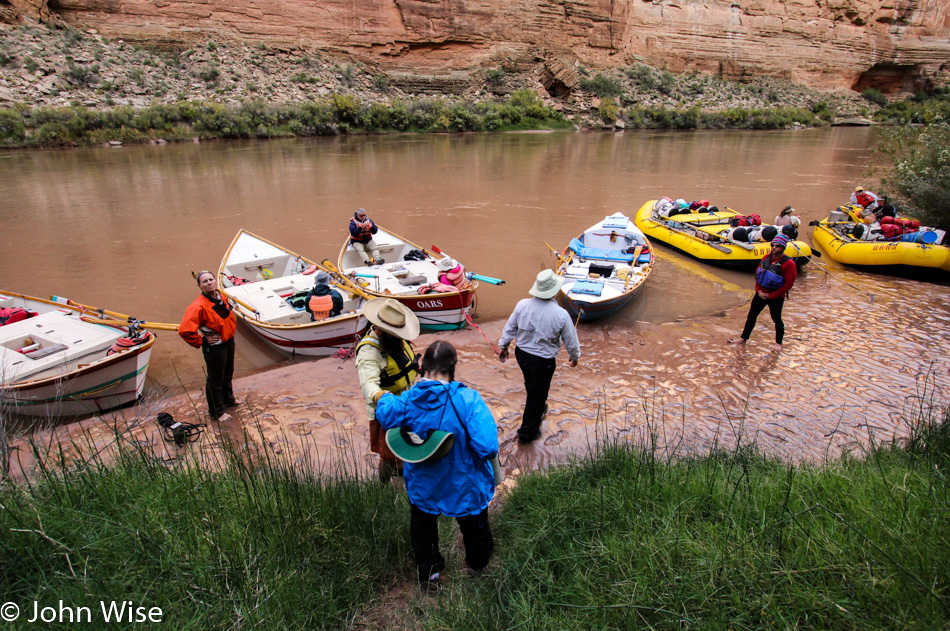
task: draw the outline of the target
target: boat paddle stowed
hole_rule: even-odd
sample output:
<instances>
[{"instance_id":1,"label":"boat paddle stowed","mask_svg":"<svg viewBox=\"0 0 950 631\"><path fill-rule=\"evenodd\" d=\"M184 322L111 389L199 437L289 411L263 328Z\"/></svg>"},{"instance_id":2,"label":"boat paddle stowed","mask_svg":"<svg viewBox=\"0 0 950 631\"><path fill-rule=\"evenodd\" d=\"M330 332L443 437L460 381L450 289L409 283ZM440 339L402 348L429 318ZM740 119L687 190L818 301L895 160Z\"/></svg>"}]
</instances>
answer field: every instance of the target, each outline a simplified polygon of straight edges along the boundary
<instances>
[{"instance_id":1,"label":"boat paddle stowed","mask_svg":"<svg viewBox=\"0 0 950 631\"><path fill-rule=\"evenodd\" d=\"M178 324L173 324L139 320L131 316L108 310L85 305L69 299L53 295L49 297L52 302L69 306L80 310L80 315L84 320L97 324L102 324L110 326L124 326L133 325L140 328L159 330L178 331Z\"/></svg>"},{"instance_id":2,"label":"boat paddle stowed","mask_svg":"<svg viewBox=\"0 0 950 631\"><path fill-rule=\"evenodd\" d=\"M501 285L506 284L506 280L494 278L471 272L467 272L466 275L469 280L475 280L484 282L495 285Z\"/></svg>"}]
</instances>

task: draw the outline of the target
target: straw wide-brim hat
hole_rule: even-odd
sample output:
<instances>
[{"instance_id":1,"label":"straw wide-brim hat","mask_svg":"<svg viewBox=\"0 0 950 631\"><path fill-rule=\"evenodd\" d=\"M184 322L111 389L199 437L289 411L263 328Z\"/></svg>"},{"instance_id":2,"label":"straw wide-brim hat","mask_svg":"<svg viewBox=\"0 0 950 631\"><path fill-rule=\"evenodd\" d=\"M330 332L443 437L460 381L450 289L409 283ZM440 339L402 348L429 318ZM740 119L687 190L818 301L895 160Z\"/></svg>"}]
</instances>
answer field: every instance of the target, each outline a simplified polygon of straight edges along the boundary
<instances>
[{"instance_id":1,"label":"straw wide-brim hat","mask_svg":"<svg viewBox=\"0 0 950 631\"><path fill-rule=\"evenodd\" d=\"M372 324L378 328L407 341L415 339L420 334L420 325L417 316L410 309L394 299L388 298L375 298L366 302L363 306L363 314Z\"/></svg>"},{"instance_id":2,"label":"straw wide-brim hat","mask_svg":"<svg viewBox=\"0 0 950 631\"><path fill-rule=\"evenodd\" d=\"M564 282L564 278L555 274L552 270L546 269L538 274L532 287L529 291L530 295L543 299L551 298L556 294Z\"/></svg>"},{"instance_id":3,"label":"straw wide-brim hat","mask_svg":"<svg viewBox=\"0 0 950 631\"><path fill-rule=\"evenodd\" d=\"M387 431L385 435L386 444L397 458L406 462L415 463L442 458L449 452L454 444L454 434L443 430L433 430L427 439L423 440L416 434L403 428L394 428Z\"/></svg>"}]
</instances>

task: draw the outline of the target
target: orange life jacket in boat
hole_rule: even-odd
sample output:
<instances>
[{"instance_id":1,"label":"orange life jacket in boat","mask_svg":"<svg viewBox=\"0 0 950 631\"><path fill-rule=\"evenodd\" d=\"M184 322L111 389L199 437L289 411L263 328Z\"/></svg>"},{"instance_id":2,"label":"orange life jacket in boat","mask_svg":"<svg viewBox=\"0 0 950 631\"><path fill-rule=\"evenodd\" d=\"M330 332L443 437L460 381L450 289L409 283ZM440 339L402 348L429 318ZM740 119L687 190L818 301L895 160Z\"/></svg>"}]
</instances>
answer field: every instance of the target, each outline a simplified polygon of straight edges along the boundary
<instances>
[{"instance_id":1,"label":"orange life jacket in boat","mask_svg":"<svg viewBox=\"0 0 950 631\"><path fill-rule=\"evenodd\" d=\"M351 241L365 243L372 239L372 231L373 225L372 221L368 219L361 224L353 217L350 222L358 226L358 236L352 236L353 232L351 229Z\"/></svg>"},{"instance_id":2,"label":"orange life jacket in boat","mask_svg":"<svg viewBox=\"0 0 950 631\"><path fill-rule=\"evenodd\" d=\"M309 306L314 320L320 320L328 318L333 306L332 296L328 294L326 295L316 296L312 296L309 301Z\"/></svg>"}]
</instances>

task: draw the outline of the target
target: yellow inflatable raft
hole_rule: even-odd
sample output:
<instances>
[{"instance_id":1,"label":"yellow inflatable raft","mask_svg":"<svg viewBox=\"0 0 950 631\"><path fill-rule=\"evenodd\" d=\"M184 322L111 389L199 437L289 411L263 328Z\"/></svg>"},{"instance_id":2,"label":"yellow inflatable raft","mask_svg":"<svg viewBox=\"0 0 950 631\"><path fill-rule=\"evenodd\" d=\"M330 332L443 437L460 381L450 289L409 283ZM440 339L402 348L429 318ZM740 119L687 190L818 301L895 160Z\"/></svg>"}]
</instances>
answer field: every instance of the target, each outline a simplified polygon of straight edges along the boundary
<instances>
[{"instance_id":1,"label":"yellow inflatable raft","mask_svg":"<svg viewBox=\"0 0 950 631\"><path fill-rule=\"evenodd\" d=\"M860 216L861 208L852 206L843 206L830 214L828 219L822 220L815 225L813 240L832 260L843 264L863 266L900 266L914 268L938 268L950 272L950 249L945 245L939 245L909 241L875 241L858 239L853 236L855 225L864 224Z\"/></svg>"},{"instance_id":2,"label":"yellow inflatable raft","mask_svg":"<svg viewBox=\"0 0 950 631\"><path fill-rule=\"evenodd\" d=\"M676 214L666 217L655 215L654 210L658 200L649 200L636 212L635 223L650 239L658 240L702 261L720 266L752 270L756 268L761 259L771 252L770 243L762 241L750 243L733 240L728 235L732 227L730 221L740 214L731 209L720 210L712 213L694 213ZM807 243L797 240L789 242L785 254L794 259L799 269L809 261L814 252Z\"/></svg>"}]
</instances>

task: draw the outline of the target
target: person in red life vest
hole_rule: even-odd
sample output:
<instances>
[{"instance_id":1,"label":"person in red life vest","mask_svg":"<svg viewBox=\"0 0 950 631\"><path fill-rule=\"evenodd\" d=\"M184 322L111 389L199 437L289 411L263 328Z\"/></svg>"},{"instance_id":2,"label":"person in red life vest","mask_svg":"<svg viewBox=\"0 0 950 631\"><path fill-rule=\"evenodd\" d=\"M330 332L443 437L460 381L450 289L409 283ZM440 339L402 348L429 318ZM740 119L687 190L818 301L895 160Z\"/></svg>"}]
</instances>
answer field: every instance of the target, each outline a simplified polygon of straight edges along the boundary
<instances>
[{"instance_id":1,"label":"person in red life vest","mask_svg":"<svg viewBox=\"0 0 950 631\"><path fill-rule=\"evenodd\" d=\"M350 242L353 248L361 255L366 266L385 263L379 255L379 250L372 236L378 232L378 228L372 220L368 218L367 213L363 208L359 208L351 219L349 227L350 233Z\"/></svg>"},{"instance_id":2,"label":"person in red life vest","mask_svg":"<svg viewBox=\"0 0 950 631\"><path fill-rule=\"evenodd\" d=\"M852 205L859 205L867 211L875 211L882 203L882 202L878 195L870 191L865 191L862 186L857 186L849 199Z\"/></svg>"},{"instance_id":3,"label":"person in red life vest","mask_svg":"<svg viewBox=\"0 0 950 631\"><path fill-rule=\"evenodd\" d=\"M379 454L379 480L385 484L394 475L401 475L401 464L386 443L385 432L376 418L377 403L386 392L399 394L409 389L419 374L418 358L410 342L418 337L420 330L419 318L407 307L398 301L390 298L374 298L363 304L363 315L373 325L356 347L355 360L362 395L367 405L371 452Z\"/></svg>"},{"instance_id":4,"label":"person in red life vest","mask_svg":"<svg viewBox=\"0 0 950 631\"><path fill-rule=\"evenodd\" d=\"M740 337L729 340L730 344L745 344L749 337L761 312L767 305L776 330L776 349L782 348L785 329L782 317L782 310L786 296L797 278L797 268L794 260L784 253L789 241L788 237L780 234L771 241L771 252L762 259L756 271L755 295L752 300L743 331Z\"/></svg>"},{"instance_id":5,"label":"person in red life vest","mask_svg":"<svg viewBox=\"0 0 950 631\"><path fill-rule=\"evenodd\" d=\"M339 292L329 286L330 276L326 271L320 270L315 275L315 285L306 297L305 302L305 310L311 314L311 321L321 320L340 315L343 310L343 298Z\"/></svg>"},{"instance_id":6,"label":"person in red life vest","mask_svg":"<svg viewBox=\"0 0 950 631\"><path fill-rule=\"evenodd\" d=\"M236 319L229 304L218 290L218 284L214 274L208 271L202 271L195 276L201 293L187 309L179 326L179 335L191 346L201 349L206 365L206 396L212 420L229 421L231 417L224 409L237 404L232 387L235 351L234 337L236 326Z\"/></svg>"},{"instance_id":7,"label":"person in red life vest","mask_svg":"<svg viewBox=\"0 0 950 631\"><path fill-rule=\"evenodd\" d=\"M461 264L449 257L444 257L437 262L437 266L439 270L439 282L445 285L453 287L460 290L468 286L464 268Z\"/></svg>"}]
</instances>

